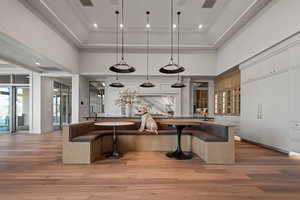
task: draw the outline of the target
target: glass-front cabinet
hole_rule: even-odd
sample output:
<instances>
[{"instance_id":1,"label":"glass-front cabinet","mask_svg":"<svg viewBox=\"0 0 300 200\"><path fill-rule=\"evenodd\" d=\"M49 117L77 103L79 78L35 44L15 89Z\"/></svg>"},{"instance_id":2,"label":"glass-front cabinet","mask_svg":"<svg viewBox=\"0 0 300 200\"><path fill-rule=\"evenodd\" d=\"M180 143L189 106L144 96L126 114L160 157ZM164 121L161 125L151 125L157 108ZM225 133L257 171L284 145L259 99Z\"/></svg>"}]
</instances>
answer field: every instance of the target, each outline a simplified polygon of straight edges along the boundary
<instances>
[{"instance_id":1,"label":"glass-front cabinet","mask_svg":"<svg viewBox=\"0 0 300 200\"><path fill-rule=\"evenodd\" d=\"M237 66L231 71L221 75L215 79L215 92L214 96L215 112L216 115L220 115L239 116L240 114L240 72Z\"/></svg>"}]
</instances>

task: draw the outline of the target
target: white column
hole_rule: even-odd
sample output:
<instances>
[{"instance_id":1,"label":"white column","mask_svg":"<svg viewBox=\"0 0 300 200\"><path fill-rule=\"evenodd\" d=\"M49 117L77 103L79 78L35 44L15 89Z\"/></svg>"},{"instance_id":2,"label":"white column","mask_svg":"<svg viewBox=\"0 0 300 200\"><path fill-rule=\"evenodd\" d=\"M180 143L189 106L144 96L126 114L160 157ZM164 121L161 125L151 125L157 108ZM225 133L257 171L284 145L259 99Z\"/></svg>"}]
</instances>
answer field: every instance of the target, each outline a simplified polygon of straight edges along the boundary
<instances>
[{"instance_id":1,"label":"white column","mask_svg":"<svg viewBox=\"0 0 300 200\"><path fill-rule=\"evenodd\" d=\"M31 84L30 101L30 105L31 115L30 120L31 118L30 127L30 133L40 133L42 132L41 121L42 117L41 102L41 77L39 73L35 73L33 72L31 76Z\"/></svg>"},{"instance_id":2,"label":"white column","mask_svg":"<svg viewBox=\"0 0 300 200\"><path fill-rule=\"evenodd\" d=\"M73 75L72 76L72 123L78 123L80 121L79 116L80 98L80 81L79 74L75 74Z\"/></svg>"}]
</instances>

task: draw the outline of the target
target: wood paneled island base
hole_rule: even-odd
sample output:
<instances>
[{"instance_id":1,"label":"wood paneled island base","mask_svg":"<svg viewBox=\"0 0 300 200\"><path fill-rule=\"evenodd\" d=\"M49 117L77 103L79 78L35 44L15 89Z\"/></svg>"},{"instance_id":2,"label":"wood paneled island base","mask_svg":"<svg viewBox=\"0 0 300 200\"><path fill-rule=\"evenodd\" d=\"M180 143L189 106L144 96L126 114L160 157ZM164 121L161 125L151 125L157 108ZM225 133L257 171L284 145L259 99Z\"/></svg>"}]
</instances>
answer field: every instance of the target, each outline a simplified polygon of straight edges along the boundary
<instances>
[{"instance_id":1,"label":"wood paneled island base","mask_svg":"<svg viewBox=\"0 0 300 200\"><path fill-rule=\"evenodd\" d=\"M244 199L267 200L299 200L300 192L300 159L292 158L280 153L243 142L236 142L236 165L208 165L196 157L191 160L180 161L169 159L165 156L165 152L128 152L119 160L100 160L90 165L68 165L62 164L61 156L62 138L60 132L40 135L8 135L0 136L0 199L11 200L95 200L103 199L108 200L127 200L164 200L168 199L177 200L187 199L192 200L239 200Z\"/></svg>"}]
</instances>

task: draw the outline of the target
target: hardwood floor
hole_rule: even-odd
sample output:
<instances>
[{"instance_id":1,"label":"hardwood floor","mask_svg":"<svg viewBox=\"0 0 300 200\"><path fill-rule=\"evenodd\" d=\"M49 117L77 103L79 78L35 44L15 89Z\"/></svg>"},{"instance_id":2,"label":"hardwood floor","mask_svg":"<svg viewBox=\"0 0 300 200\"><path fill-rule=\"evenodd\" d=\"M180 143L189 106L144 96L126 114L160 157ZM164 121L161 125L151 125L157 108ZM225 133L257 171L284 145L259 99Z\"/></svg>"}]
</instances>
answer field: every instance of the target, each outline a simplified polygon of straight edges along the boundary
<instances>
[{"instance_id":1,"label":"hardwood floor","mask_svg":"<svg viewBox=\"0 0 300 200\"><path fill-rule=\"evenodd\" d=\"M193 200L213 200L217 199L226 200L249 199L300 200L300 159L292 158L280 153L242 142L236 142L236 151L237 163L233 165L207 165L197 158L186 161L169 160L163 152L132 152L125 154L121 160L103 160L90 165L63 165L61 161L61 136L60 131L43 135L0 135L0 200L54 200L72 200L110 200L114 199L123 200L180 200L184 199Z\"/></svg>"}]
</instances>

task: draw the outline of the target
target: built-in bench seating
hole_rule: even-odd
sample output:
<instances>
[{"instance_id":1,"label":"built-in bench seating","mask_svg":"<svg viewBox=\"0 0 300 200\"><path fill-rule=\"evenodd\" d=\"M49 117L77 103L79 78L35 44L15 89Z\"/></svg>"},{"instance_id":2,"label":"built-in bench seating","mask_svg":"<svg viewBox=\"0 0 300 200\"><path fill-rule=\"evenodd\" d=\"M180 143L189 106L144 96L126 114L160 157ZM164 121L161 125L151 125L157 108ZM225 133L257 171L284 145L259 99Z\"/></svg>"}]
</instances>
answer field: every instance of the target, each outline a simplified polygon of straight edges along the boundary
<instances>
[{"instance_id":1,"label":"built-in bench seating","mask_svg":"<svg viewBox=\"0 0 300 200\"><path fill-rule=\"evenodd\" d=\"M199 125L190 127L183 130L181 144L182 142L182 149L196 154L208 163L223 164L230 164L234 163L234 136L230 126L221 125L213 123L199 122ZM76 124L66 125L63 128L63 163L92 163L95 159L100 159L102 154L105 152L111 151L112 141L113 127L94 126L95 121L90 121ZM176 128L166 125L161 125L158 121L158 135L146 133L142 133L138 131L140 125L140 121L135 121L135 125L121 127L117 129L118 139L118 150L122 153L129 151L171 151L175 150L177 145Z\"/></svg>"}]
</instances>

